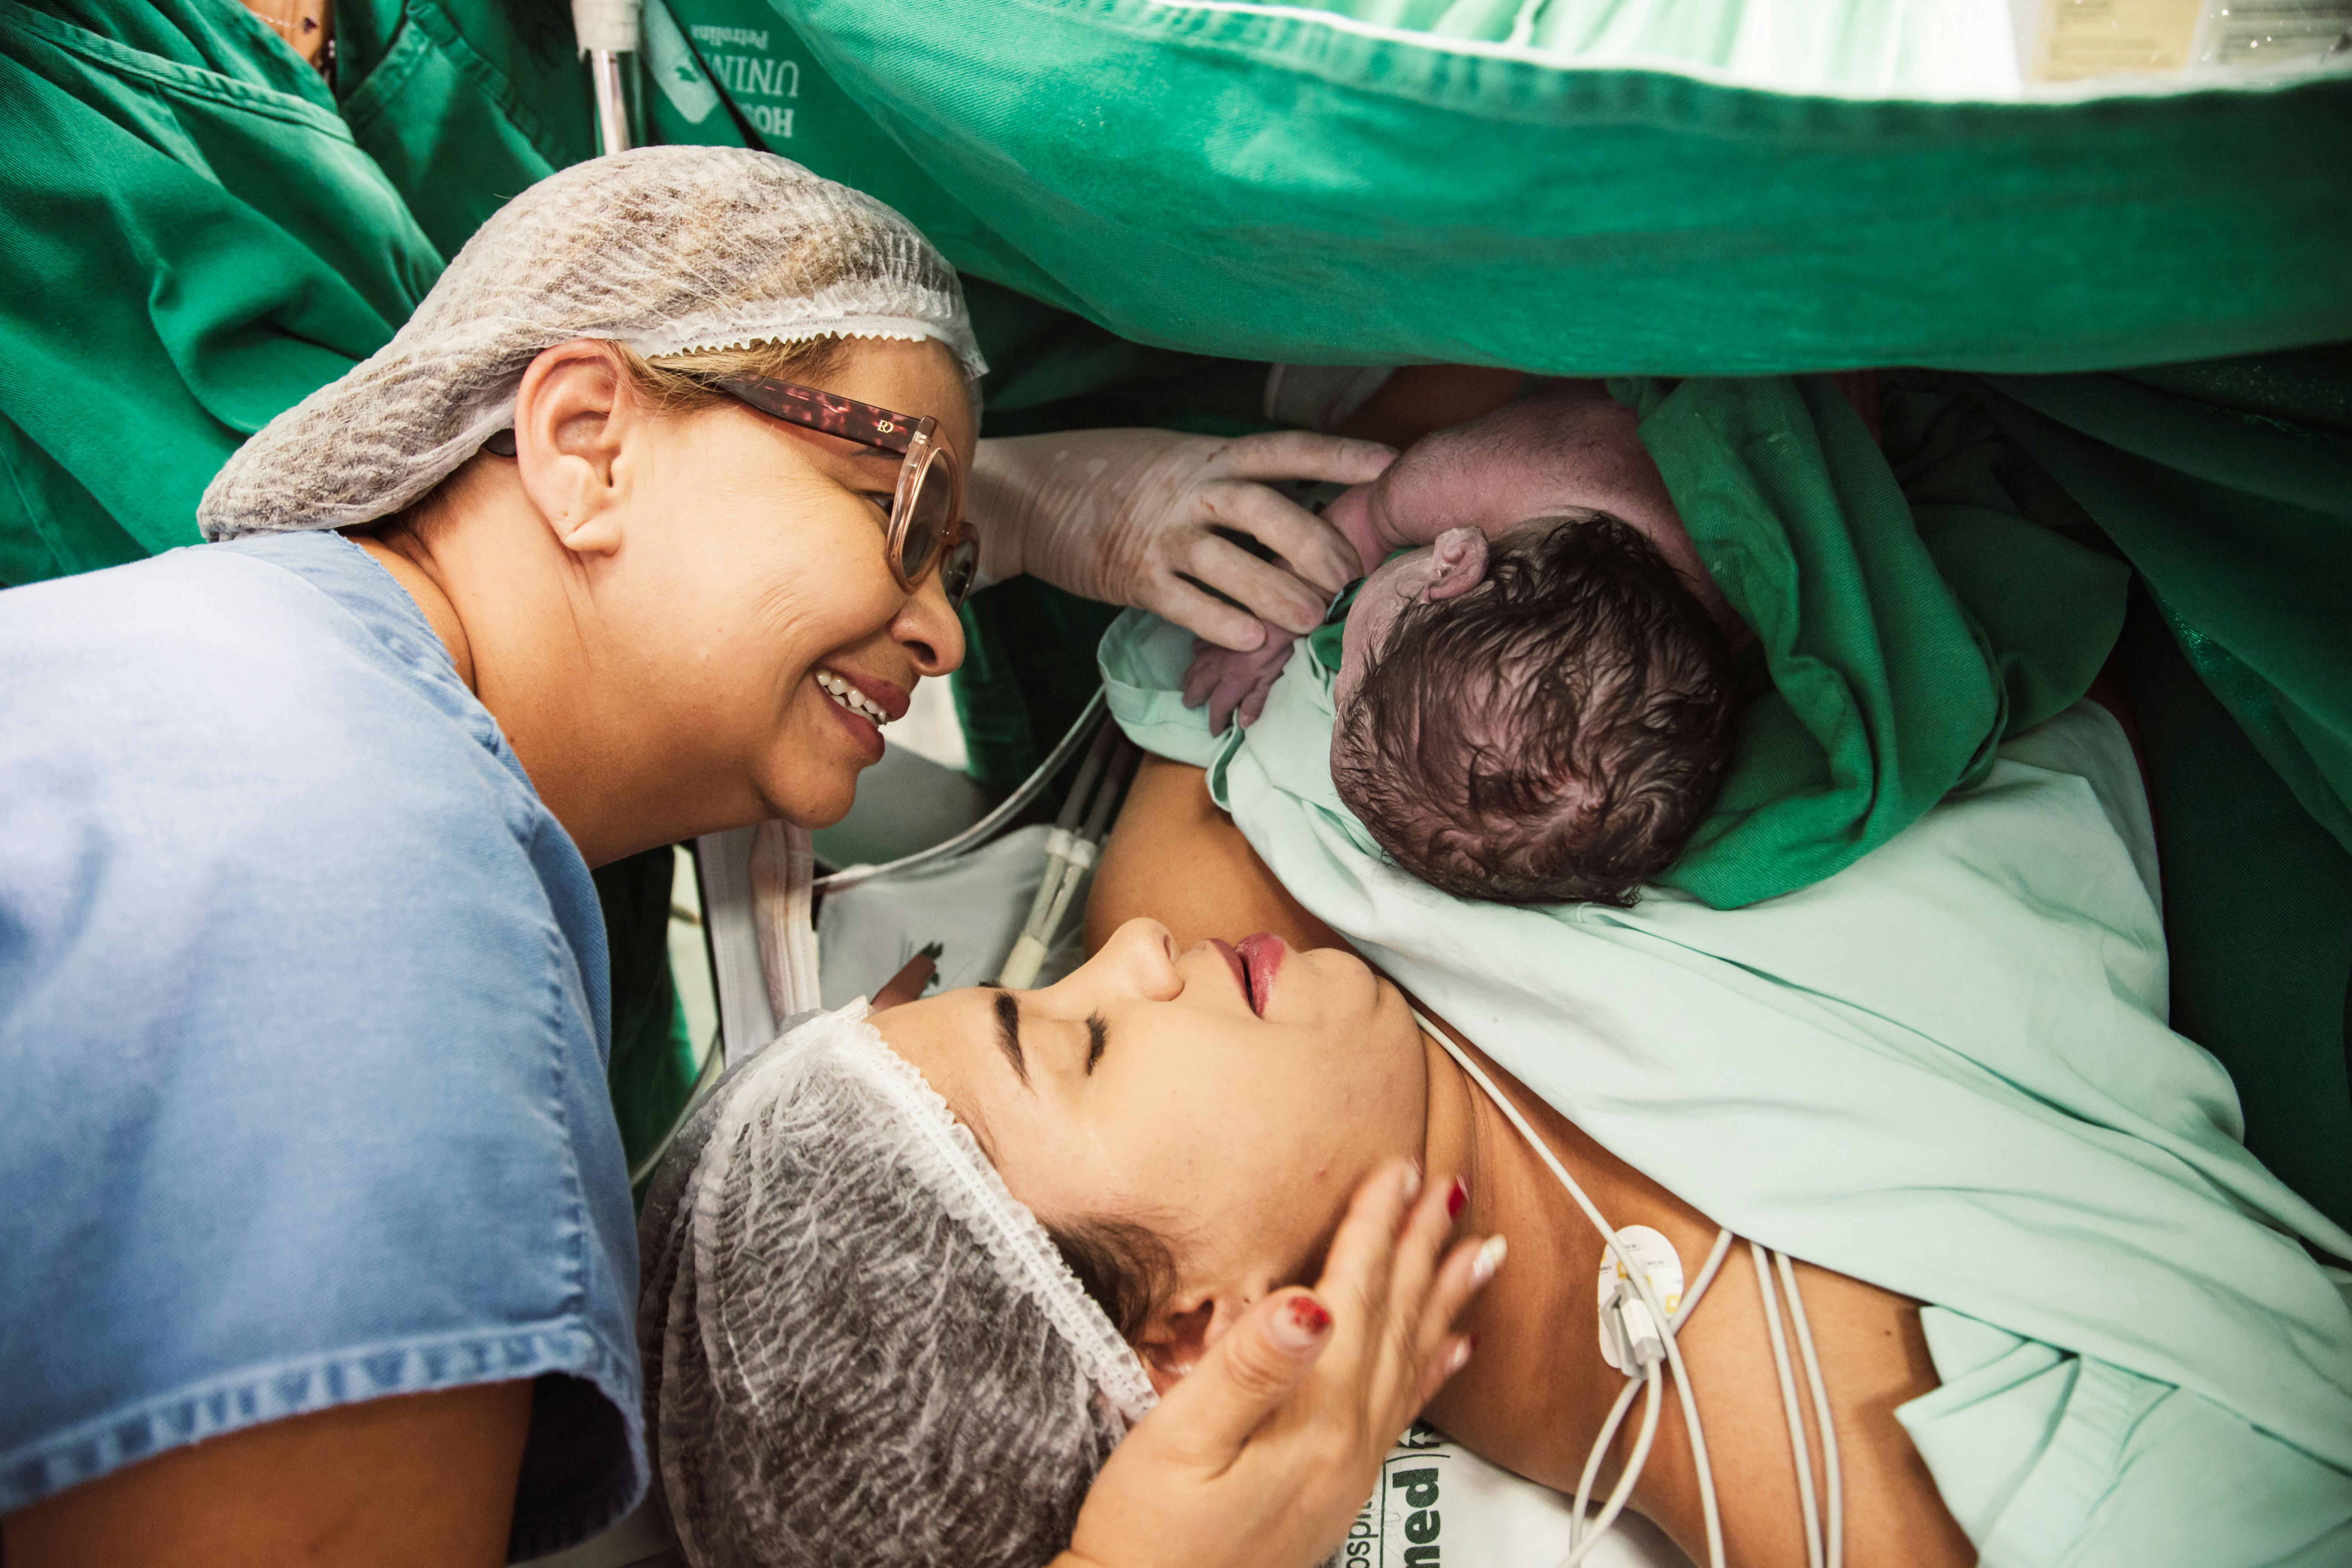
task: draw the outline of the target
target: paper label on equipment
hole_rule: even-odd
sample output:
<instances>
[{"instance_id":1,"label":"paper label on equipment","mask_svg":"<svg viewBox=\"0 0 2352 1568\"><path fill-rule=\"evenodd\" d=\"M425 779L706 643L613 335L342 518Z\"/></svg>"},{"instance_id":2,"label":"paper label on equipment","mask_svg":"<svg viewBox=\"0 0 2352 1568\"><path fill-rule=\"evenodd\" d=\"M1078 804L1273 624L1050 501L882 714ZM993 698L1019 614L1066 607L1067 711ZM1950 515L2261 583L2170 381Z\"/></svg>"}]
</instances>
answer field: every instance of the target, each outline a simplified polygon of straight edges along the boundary
<instances>
[{"instance_id":1,"label":"paper label on equipment","mask_svg":"<svg viewBox=\"0 0 2352 1568\"><path fill-rule=\"evenodd\" d=\"M2043 82L2064 83L2122 76L2283 77L2344 68L2352 62L2352 0L2011 0L2026 75Z\"/></svg>"},{"instance_id":2,"label":"paper label on equipment","mask_svg":"<svg viewBox=\"0 0 2352 1568\"><path fill-rule=\"evenodd\" d=\"M1407 1432L1383 1465L1381 1479L1332 1563L1339 1568L1434 1568L1558 1561L1568 1551L1570 1500L1505 1472L1455 1445L1435 1430L1417 1425Z\"/></svg>"}]
</instances>

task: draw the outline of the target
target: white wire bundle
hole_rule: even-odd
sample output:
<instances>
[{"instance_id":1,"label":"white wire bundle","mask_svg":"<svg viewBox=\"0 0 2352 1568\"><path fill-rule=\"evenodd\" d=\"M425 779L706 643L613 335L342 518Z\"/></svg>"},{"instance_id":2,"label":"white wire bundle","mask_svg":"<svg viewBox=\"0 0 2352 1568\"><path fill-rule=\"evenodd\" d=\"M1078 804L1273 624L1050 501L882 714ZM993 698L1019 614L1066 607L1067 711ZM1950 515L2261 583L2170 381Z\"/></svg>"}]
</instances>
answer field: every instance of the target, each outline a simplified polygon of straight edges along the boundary
<instances>
[{"instance_id":1,"label":"white wire bundle","mask_svg":"<svg viewBox=\"0 0 2352 1568\"><path fill-rule=\"evenodd\" d=\"M1559 1568L1574 1568L1585 1560L1626 1506L1652 1450L1662 1406L1661 1369L1671 1370L1688 1433L1702 1504L1709 1568L1725 1568L1722 1528L1708 1454L1690 1381L1675 1336L1712 1284L1734 1240L1729 1230L1720 1230L1700 1274L1670 1314L1643 1268L1545 1142L1478 1064L1440 1027L1416 1010L1413 1017L1469 1076L1546 1164L1602 1237L1605 1251L1628 1281L1657 1333L1635 1342L1634 1368L1591 1448L1576 1490L1570 1552ZM1797 1467L1800 1503L1807 1540L1809 1568L1825 1568L1824 1544L1810 1458L1766 1249L1751 1243ZM1790 1260L1773 1251L1781 1288L1786 1291L1822 1437L1828 1510L1826 1568L1842 1568L1842 1484L1832 1415ZM1587 1526L1582 1521L1601 1465L1636 1396L1646 1391L1648 1397L1633 1452L1598 1516Z\"/></svg>"}]
</instances>

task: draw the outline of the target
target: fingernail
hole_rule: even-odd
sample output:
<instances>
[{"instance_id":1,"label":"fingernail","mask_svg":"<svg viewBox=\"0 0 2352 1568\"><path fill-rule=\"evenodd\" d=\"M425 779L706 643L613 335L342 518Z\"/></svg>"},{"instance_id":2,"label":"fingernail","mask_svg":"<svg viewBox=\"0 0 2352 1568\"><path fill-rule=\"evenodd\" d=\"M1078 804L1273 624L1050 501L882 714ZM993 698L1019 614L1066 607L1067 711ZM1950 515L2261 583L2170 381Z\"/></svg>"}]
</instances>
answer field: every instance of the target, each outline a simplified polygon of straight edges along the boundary
<instances>
[{"instance_id":1,"label":"fingernail","mask_svg":"<svg viewBox=\"0 0 2352 1568\"><path fill-rule=\"evenodd\" d=\"M1493 1279L1507 1257L1507 1245L1505 1237L1499 1234L1491 1237L1483 1244L1475 1257L1471 1268L1471 1281L1474 1289L1482 1287Z\"/></svg>"},{"instance_id":2,"label":"fingernail","mask_svg":"<svg viewBox=\"0 0 2352 1568\"><path fill-rule=\"evenodd\" d=\"M1276 1316L1274 1330L1277 1340L1288 1348L1302 1351L1314 1345L1330 1327L1330 1316L1312 1296L1301 1295L1293 1298Z\"/></svg>"},{"instance_id":3,"label":"fingernail","mask_svg":"<svg viewBox=\"0 0 2352 1568\"><path fill-rule=\"evenodd\" d=\"M1474 1336L1456 1344L1449 1357L1446 1372L1449 1376L1456 1373L1468 1362L1477 1342Z\"/></svg>"},{"instance_id":4,"label":"fingernail","mask_svg":"<svg viewBox=\"0 0 2352 1568\"><path fill-rule=\"evenodd\" d=\"M1409 1165L1404 1179L1404 1194L1409 1201L1417 1196L1423 1182L1419 1162L1414 1162Z\"/></svg>"},{"instance_id":5,"label":"fingernail","mask_svg":"<svg viewBox=\"0 0 2352 1568\"><path fill-rule=\"evenodd\" d=\"M1458 1217L1467 1202L1468 1193L1466 1183L1457 1176L1454 1181L1447 1198L1447 1211L1450 1219Z\"/></svg>"}]
</instances>

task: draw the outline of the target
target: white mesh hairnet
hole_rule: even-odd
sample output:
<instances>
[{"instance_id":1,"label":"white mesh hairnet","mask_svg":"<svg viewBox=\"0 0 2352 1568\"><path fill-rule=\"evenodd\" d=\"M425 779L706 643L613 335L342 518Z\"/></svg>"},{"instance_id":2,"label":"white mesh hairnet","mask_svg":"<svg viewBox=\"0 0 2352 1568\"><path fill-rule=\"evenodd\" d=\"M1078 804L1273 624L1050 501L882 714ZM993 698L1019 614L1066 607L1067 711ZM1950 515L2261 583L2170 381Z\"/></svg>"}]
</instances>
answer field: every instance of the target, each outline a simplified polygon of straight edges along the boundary
<instances>
[{"instance_id":1,"label":"white mesh hairnet","mask_svg":"<svg viewBox=\"0 0 2352 1568\"><path fill-rule=\"evenodd\" d=\"M1104 1459L1155 1398L1140 1363L938 1094L872 1028L863 1004L811 1016L728 1077L679 1137L656 1174L640 1225L645 1265L639 1319L654 1463L681 1547L695 1568L803 1563L1035 1568L1066 1546L1080 1503Z\"/></svg>"},{"instance_id":2,"label":"white mesh hairnet","mask_svg":"<svg viewBox=\"0 0 2352 1568\"><path fill-rule=\"evenodd\" d=\"M939 340L957 354L970 384L984 372L953 268L908 223L882 204L772 154L736 147L649 147L578 163L530 186L483 224L386 347L270 422L232 456L204 493L197 518L206 538L360 525L396 512L422 497L511 421L513 396L527 366L543 349L581 337L612 339L650 357L763 342L795 342L833 335Z\"/></svg>"}]
</instances>

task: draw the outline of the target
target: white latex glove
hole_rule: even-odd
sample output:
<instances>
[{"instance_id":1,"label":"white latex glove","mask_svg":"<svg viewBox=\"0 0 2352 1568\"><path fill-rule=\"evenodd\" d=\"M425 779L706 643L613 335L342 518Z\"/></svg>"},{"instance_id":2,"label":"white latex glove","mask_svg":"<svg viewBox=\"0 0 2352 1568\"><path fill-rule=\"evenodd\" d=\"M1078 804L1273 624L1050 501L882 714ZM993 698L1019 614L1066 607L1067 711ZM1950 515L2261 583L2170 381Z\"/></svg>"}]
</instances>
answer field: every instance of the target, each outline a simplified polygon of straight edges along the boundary
<instances>
[{"instance_id":1,"label":"white latex glove","mask_svg":"<svg viewBox=\"0 0 2352 1568\"><path fill-rule=\"evenodd\" d=\"M982 440L966 503L982 536L981 581L988 584L1026 573L1085 597L1147 608L1222 647L1247 651L1261 647L1266 635L1261 620L1299 634L1317 626L1331 595L1363 571L1354 548L1335 529L1260 481L1302 480L1360 484L1377 477L1396 456L1387 446L1304 432L1276 432L1228 439L1147 428L1120 428ZM1211 531L1218 526L1252 536L1281 558L1271 564ZM1236 610L1194 584L1205 584L1248 607Z\"/></svg>"}]
</instances>

